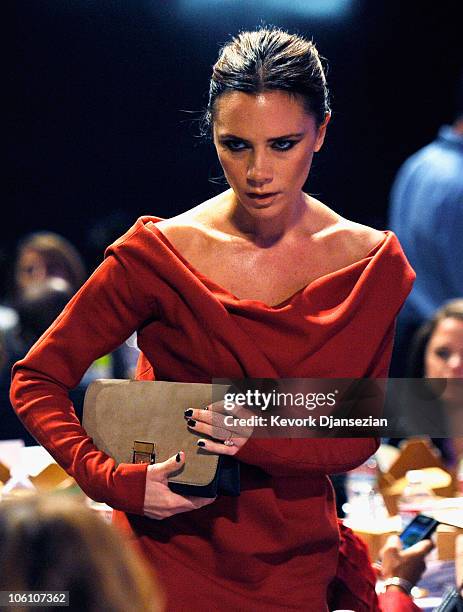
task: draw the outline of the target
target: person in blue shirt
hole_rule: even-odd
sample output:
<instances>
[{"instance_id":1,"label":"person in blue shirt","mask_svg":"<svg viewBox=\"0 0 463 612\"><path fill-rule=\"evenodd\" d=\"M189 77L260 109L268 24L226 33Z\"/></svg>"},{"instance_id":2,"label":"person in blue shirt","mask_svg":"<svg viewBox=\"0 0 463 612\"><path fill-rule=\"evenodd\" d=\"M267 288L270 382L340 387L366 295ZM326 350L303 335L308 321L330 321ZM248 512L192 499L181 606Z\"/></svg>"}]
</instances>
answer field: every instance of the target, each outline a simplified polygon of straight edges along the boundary
<instances>
[{"instance_id":1,"label":"person in blue shirt","mask_svg":"<svg viewBox=\"0 0 463 612\"><path fill-rule=\"evenodd\" d=\"M416 330L425 321L446 301L463 296L463 76L462 72L456 118L452 126L442 126L436 139L407 159L398 172L391 193L389 226L396 234L409 260L417 275L414 287L399 316L390 376L401 377L407 375L405 367L410 340Z\"/></svg>"}]
</instances>

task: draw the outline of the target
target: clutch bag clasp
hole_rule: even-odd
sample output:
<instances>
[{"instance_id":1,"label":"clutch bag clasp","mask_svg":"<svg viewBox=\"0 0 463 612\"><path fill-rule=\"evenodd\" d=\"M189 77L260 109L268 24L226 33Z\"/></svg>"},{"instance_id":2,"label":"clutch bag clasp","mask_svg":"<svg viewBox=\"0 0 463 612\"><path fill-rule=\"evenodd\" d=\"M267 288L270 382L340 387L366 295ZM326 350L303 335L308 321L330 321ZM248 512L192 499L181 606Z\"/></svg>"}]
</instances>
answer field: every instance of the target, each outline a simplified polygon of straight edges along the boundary
<instances>
[{"instance_id":1,"label":"clutch bag clasp","mask_svg":"<svg viewBox=\"0 0 463 612\"><path fill-rule=\"evenodd\" d=\"M143 463L154 464L155 462L155 445L153 442L137 441L137 440L133 442L132 457L132 463L137 464L145 464Z\"/></svg>"}]
</instances>

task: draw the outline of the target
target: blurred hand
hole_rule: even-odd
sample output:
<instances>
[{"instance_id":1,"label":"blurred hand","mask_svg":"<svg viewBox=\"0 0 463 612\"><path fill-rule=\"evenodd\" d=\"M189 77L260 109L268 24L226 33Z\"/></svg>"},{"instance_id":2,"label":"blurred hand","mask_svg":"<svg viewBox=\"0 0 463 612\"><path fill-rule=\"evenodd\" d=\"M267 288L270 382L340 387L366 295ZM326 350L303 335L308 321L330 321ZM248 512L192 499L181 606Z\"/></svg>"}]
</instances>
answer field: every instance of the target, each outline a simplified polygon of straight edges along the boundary
<instances>
[{"instance_id":1,"label":"blurred hand","mask_svg":"<svg viewBox=\"0 0 463 612\"><path fill-rule=\"evenodd\" d=\"M163 462L148 466L146 484L144 503L144 515L153 519L160 520L176 514L193 510L212 503L216 498L210 498L178 495L170 490L168 486L168 477L179 470L184 465L185 459L185 454L179 451L178 455L174 456Z\"/></svg>"},{"instance_id":2,"label":"blurred hand","mask_svg":"<svg viewBox=\"0 0 463 612\"><path fill-rule=\"evenodd\" d=\"M389 537L385 545L379 553L382 563L380 571L380 578L385 579L396 576L405 579L414 585L418 582L426 567L424 559L433 547L433 543L428 539L423 540L402 551L402 544L400 538L394 535Z\"/></svg>"}]
</instances>

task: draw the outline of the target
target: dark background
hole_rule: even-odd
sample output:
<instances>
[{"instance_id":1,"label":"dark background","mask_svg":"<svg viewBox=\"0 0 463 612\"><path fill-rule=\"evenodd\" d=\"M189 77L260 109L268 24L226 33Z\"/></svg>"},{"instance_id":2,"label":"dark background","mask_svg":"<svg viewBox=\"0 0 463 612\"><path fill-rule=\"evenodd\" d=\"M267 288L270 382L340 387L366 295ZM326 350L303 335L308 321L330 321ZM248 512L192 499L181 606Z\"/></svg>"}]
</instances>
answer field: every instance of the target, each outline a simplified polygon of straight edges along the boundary
<instances>
[{"instance_id":1,"label":"dark background","mask_svg":"<svg viewBox=\"0 0 463 612\"><path fill-rule=\"evenodd\" d=\"M306 189L349 218L381 228L386 227L387 201L392 179L403 159L433 138L440 125L453 119L456 80L463 61L461 0L432 2L408 0L223 0L119 1L97 0L18 0L2 4L8 55L4 93L7 103L7 174L0 257L0 295L6 294L16 240L30 231L45 229L59 232L72 241L84 254L90 271L101 259L103 246L125 230L141 213L170 217L227 188L208 180L221 175L211 144L198 139L197 119L207 100L208 79L220 45L240 29L251 29L264 21L314 38L322 55L328 59L333 115L324 149L316 158Z\"/></svg>"}]
</instances>

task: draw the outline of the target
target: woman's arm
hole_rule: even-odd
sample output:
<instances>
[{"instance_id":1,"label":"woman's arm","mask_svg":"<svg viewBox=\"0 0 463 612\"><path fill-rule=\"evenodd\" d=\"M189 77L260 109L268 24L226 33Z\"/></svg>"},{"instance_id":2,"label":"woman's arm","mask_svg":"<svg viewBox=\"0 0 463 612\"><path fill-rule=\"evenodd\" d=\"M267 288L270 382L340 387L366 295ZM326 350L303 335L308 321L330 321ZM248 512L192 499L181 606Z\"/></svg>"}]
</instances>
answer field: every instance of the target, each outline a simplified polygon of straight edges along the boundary
<instances>
[{"instance_id":1,"label":"woman's arm","mask_svg":"<svg viewBox=\"0 0 463 612\"><path fill-rule=\"evenodd\" d=\"M238 450L236 457L242 461L257 465L269 473L278 476L288 476L306 472L316 472L326 474L334 474L348 471L360 465L376 452L380 441L376 438L362 438L330 438L296 439L276 441L252 438ZM394 322L388 329L376 353L372 358L369 371L366 375L370 378L387 378L392 350L395 326Z\"/></svg>"},{"instance_id":2,"label":"woman's arm","mask_svg":"<svg viewBox=\"0 0 463 612\"><path fill-rule=\"evenodd\" d=\"M309 473L328 474L341 473L360 465L378 449L378 441L374 438L344 438L339 439L297 438L292 439L282 438L260 438L252 436L253 427L245 425L228 426L221 409L221 401L204 409L190 409L186 411L187 426L199 434L204 434L209 437L198 439L198 445L208 452L233 456L244 462L258 466L269 474L276 476L299 476ZM252 415L250 411L241 409L239 416Z\"/></svg>"},{"instance_id":3,"label":"woman's arm","mask_svg":"<svg viewBox=\"0 0 463 612\"><path fill-rule=\"evenodd\" d=\"M240 437L237 432L235 446L229 446L204 440L204 449L217 453L233 455L239 460L259 467L270 474L279 477L301 476L308 473L331 474L346 472L360 465L370 457L378 448L379 440L375 438L319 438L269 439L254 437ZM376 353L372 358L368 374L369 378L383 378L387 377L394 335L394 323L388 329ZM190 417L196 421L195 430L214 437L217 428L210 425L210 411L193 410ZM243 436L249 435L243 432Z\"/></svg>"},{"instance_id":4,"label":"woman's arm","mask_svg":"<svg viewBox=\"0 0 463 612\"><path fill-rule=\"evenodd\" d=\"M149 270L138 259L121 256L120 248L109 249L105 260L69 303L61 314L21 361L14 365L11 392L11 402L18 415L30 432L77 481L84 491L91 497L128 512L142 513L146 474L146 465L121 464L117 467L112 459L96 448L80 424L68 395L69 390L76 386L87 369L95 359L112 351L146 320L156 316L156 302L145 288L153 286L152 277L148 283Z\"/></svg>"},{"instance_id":5,"label":"woman's arm","mask_svg":"<svg viewBox=\"0 0 463 612\"><path fill-rule=\"evenodd\" d=\"M251 438L238 451L234 456L244 462L259 466L266 472L275 476L296 476L308 473L331 474L346 472L360 465L365 461L377 450L379 443L376 438L301 439L275 440Z\"/></svg>"}]
</instances>

